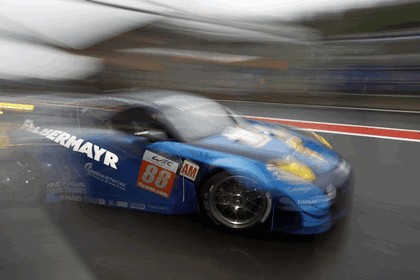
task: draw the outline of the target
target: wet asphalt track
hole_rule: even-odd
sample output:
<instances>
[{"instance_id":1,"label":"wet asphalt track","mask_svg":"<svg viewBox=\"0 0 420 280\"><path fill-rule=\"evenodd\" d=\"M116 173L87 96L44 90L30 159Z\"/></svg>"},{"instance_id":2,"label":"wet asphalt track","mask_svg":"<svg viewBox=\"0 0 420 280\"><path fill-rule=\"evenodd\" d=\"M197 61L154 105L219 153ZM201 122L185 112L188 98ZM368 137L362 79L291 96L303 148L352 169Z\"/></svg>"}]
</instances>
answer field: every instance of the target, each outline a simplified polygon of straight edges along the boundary
<instances>
[{"instance_id":1,"label":"wet asphalt track","mask_svg":"<svg viewBox=\"0 0 420 280\"><path fill-rule=\"evenodd\" d=\"M70 203L45 208L11 208L0 210L0 279L217 279L420 279L420 143L330 134L324 134L333 145L353 166L356 182L352 211L346 223L340 224L331 231L313 238L303 238L278 234L264 235L251 234L243 235L227 233L204 227L195 217L178 217L136 212L84 204ZM319 121L339 122L413 129L420 129L420 115L349 110L238 103L225 103L242 114Z\"/></svg>"}]
</instances>

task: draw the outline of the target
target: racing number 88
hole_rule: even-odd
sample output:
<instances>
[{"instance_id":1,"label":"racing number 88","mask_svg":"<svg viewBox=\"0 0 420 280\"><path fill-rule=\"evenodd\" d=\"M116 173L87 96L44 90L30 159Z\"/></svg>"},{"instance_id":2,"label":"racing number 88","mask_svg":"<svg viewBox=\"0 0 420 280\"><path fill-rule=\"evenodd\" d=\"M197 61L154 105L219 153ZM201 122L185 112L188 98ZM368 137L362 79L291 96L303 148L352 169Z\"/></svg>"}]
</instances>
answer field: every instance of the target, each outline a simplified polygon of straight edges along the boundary
<instances>
[{"instance_id":1,"label":"racing number 88","mask_svg":"<svg viewBox=\"0 0 420 280\"><path fill-rule=\"evenodd\" d=\"M171 173L168 171L163 169L158 172L160 170L154 165L148 165L145 170L145 171L142 176L142 181L149 184L153 182L154 180L154 185L159 188L162 189L166 187L170 178L171 178ZM156 173L158 173L157 178L156 177Z\"/></svg>"}]
</instances>

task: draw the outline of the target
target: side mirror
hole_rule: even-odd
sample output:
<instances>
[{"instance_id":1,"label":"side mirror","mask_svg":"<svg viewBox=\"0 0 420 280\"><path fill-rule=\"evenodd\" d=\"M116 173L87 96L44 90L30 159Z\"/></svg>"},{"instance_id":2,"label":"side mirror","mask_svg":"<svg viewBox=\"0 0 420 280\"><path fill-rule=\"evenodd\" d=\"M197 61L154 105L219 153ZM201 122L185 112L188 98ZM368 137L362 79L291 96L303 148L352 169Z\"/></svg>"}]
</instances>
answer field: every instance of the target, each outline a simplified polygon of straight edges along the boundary
<instances>
[{"instance_id":1,"label":"side mirror","mask_svg":"<svg viewBox=\"0 0 420 280\"><path fill-rule=\"evenodd\" d=\"M163 131L159 130L146 130L148 131L143 131L134 133L134 135L143 137L147 138L151 141L154 142L158 141L167 140L168 138L167 134Z\"/></svg>"}]
</instances>

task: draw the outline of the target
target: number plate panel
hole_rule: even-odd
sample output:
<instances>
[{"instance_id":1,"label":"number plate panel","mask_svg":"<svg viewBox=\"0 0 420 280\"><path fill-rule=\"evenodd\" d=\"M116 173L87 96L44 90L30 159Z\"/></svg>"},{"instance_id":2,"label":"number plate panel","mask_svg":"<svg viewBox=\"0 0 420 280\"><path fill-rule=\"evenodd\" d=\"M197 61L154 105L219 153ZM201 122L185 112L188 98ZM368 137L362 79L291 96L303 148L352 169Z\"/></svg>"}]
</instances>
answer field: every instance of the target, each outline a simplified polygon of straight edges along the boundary
<instances>
[{"instance_id":1,"label":"number plate panel","mask_svg":"<svg viewBox=\"0 0 420 280\"><path fill-rule=\"evenodd\" d=\"M164 157L150 151L146 150L140 168L137 180L137 187L147 190L164 197L169 199L175 179L176 174L179 164L176 162Z\"/></svg>"}]
</instances>

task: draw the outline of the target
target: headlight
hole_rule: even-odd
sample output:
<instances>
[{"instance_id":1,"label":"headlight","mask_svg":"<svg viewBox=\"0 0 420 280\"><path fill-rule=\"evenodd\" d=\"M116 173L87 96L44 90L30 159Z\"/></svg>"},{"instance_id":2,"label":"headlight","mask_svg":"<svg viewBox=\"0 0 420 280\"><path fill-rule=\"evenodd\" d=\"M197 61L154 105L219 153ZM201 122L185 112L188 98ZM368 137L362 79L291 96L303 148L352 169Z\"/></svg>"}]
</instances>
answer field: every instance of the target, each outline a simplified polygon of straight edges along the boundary
<instances>
[{"instance_id":1,"label":"headlight","mask_svg":"<svg viewBox=\"0 0 420 280\"><path fill-rule=\"evenodd\" d=\"M312 132L315 138L322 143L328 147L328 148L333 149L332 145L322 136L317 134L318 133Z\"/></svg>"},{"instance_id":2,"label":"headlight","mask_svg":"<svg viewBox=\"0 0 420 280\"><path fill-rule=\"evenodd\" d=\"M307 166L291 158L285 158L287 159L271 162L267 164L267 169L271 171L276 178L285 180L290 181L309 181L307 182L313 181L316 177L312 170Z\"/></svg>"}]
</instances>

